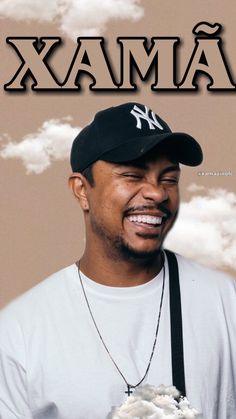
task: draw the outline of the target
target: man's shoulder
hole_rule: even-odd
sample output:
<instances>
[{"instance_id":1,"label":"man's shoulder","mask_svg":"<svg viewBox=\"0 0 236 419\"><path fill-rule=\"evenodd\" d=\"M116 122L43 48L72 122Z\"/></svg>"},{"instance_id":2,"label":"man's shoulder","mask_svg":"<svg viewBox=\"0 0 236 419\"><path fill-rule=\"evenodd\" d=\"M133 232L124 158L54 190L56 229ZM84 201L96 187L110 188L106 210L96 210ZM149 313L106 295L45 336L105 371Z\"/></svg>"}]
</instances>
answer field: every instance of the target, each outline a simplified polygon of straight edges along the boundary
<instances>
[{"instance_id":1,"label":"man's shoulder","mask_svg":"<svg viewBox=\"0 0 236 419\"><path fill-rule=\"evenodd\" d=\"M60 296L66 294L71 287L73 287L74 279L76 276L76 265L70 265L52 274L24 293L15 299L0 311L0 325L2 320L6 321L5 320L12 317L21 316L29 316L30 312L36 312L39 308L43 309L43 306L49 306L54 304L58 301Z\"/></svg>"},{"instance_id":2,"label":"man's shoulder","mask_svg":"<svg viewBox=\"0 0 236 419\"><path fill-rule=\"evenodd\" d=\"M35 286L14 300L0 311L0 351L4 352L13 359L17 358L20 363L24 365L26 361L25 356L25 345L29 345L33 338L38 334L42 336L50 324L54 324L56 319L61 324L65 310L63 304L68 306L68 299L74 295L74 288L76 288L76 265L71 265L51 275Z\"/></svg>"},{"instance_id":3,"label":"man's shoulder","mask_svg":"<svg viewBox=\"0 0 236 419\"><path fill-rule=\"evenodd\" d=\"M199 284L199 286L211 289L219 289L227 291L234 290L236 293L236 280L231 276L227 273L221 271L217 269L209 267L196 261L179 254L175 253L177 258L180 275L183 279L183 282L190 282Z\"/></svg>"}]
</instances>

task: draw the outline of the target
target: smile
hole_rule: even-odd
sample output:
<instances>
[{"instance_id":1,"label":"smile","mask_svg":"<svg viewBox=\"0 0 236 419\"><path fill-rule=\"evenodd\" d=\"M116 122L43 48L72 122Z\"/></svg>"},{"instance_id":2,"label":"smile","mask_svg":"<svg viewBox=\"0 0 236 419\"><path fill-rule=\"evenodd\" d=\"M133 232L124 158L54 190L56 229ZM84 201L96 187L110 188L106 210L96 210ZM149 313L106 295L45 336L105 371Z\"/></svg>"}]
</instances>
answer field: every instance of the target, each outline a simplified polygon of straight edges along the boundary
<instances>
[{"instance_id":1,"label":"smile","mask_svg":"<svg viewBox=\"0 0 236 419\"><path fill-rule=\"evenodd\" d=\"M164 217L161 217L149 215L142 215L138 214L140 215L131 215L127 217L130 222L137 223L147 224L153 226L161 225L162 221Z\"/></svg>"}]
</instances>

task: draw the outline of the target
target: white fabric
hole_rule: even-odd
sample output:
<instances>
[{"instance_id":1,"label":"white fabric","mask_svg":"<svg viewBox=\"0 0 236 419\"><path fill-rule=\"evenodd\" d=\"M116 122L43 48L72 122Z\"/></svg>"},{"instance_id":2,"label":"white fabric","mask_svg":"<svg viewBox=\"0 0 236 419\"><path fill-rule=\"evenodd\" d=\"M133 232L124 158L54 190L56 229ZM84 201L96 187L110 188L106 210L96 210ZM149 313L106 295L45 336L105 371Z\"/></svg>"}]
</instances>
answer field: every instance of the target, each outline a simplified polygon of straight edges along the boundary
<instances>
[{"instance_id":1,"label":"white fabric","mask_svg":"<svg viewBox=\"0 0 236 419\"><path fill-rule=\"evenodd\" d=\"M126 386L103 347L89 315L82 293L76 265L72 265L53 275L16 300L1 312L0 319L0 419L105 419L112 406L117 406L124 402ZM203 413L203 419L236 419L236 283L227 276L203 267L178 255L182 303L185 367L187 396L193 406ZM127 288L114 288L100 285L83 276L86 292L93 312L103 337L112 355L130 384L136 384L144 374L151 353L159 307L163 271L158 276L145 285ZM168 269L166 266L166 285L157 344L150 370L144 383L171 385L171 351L170 342Z\"/></svg>"}]
</instances>

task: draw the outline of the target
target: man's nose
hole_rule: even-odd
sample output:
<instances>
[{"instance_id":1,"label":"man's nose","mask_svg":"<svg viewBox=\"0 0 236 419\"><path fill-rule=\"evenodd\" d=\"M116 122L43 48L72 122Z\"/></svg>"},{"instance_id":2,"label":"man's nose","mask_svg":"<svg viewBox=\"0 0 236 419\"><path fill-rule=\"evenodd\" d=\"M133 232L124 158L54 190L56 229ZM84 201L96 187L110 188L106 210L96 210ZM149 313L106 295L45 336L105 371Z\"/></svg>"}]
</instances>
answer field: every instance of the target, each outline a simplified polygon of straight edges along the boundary
<instances>
[{"instance_id":1,"label":"man's nose","mask_svg":"<svg viewBox=\"0 0 236 419\"><path fill-rule=\"evenodd\" d=\"M167 190L163 184L160 184L156 182L147 182L143 187L142 192L144 199L156 202L162 202L167 201L169 197L168 194Z\"/></svg>"}]
</instances>

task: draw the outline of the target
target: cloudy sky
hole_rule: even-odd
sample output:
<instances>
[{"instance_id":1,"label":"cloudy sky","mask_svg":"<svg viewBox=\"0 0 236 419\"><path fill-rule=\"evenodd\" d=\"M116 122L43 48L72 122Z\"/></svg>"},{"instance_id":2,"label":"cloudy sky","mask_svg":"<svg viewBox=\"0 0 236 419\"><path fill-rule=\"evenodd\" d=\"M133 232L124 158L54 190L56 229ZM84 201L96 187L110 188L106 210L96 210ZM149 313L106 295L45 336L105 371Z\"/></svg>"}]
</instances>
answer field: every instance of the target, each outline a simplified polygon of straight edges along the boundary
<instances>
[{"instance_id":1,"label":"cloudy sky","mask_svg":"<svg viewBox=\"0 0 236 419\"><path fill-rule=\"evenodd\" d=\"M22 163L26 170L26 174L30 174L32 173L39 174L49 168L53 162L60 160L69 159L70 150L73 140L80 131L81 127L71 126L69 121L72 118L68 117L61 120L52 120L44 121L41 127L34 133L29 133L21 139L17 141L12 141L5 136L5 140L0 151L0 156L4 159L18 159L22 161Z\"/></svg>"},{"instance_id":2,"label":"cloudy sky","mask_svg":"<svg viewBox=\"0 0 236 419\"><path fill-rule=\"evenodd\" d=\"M210 189L202 188L202 193L197 192L188 202L182 202L180 209L178 220L165 242L166 247L214 268L230 268L236 271L236 209L236 194L222 189ZM189 191L198 190L197 185L190 185Z\"/></svg>"},{"instance_id":3,"label":"cloudy sky","mask_svg":"<svg viewBox=\"0 0 236 419\"><path fill-rule=\"evenodd\" d=\"M140 0L76 0L49 0L46 5L40 0L1 0L0 5L0 15L18 21L25 21L29 22L34 21L42 23L55 23L62 34L74 40L79 36L97 36L103 34L106 29L108 22L114 20L128 20L132 22L138 21L144 15L144 10L140 5Z\"/></svg>"},{"instance_id":4,"label":"cloudy sky","mask_svg":"<svg viewBox=\"0 0 236 419\"><path fill-rule=\"evenodd\" d=\"M3 271L0 298L0 306L39 281L52 272L77 260L84 247L83 219L77 204L68 190L67 181L70 170L68 158L72 141L77 134L93 117L98 110L127 101L144 102L170 124L173 130L189 132L197 138L203 146L205 158L200 168L183 169L181 188L182 201L178 221L166 241L166 246L210 266L235 274L236 230L235 133L235 107L236 95L225 92L210 94L206 91L204 79L199 93L152 93L149 83L141 84L137 92L108 93L93 94L88 88L86 77L82 91L78 93L8 93L1 89L0 136L0 180L2 204L0 222L2 242L1 265ZM217 0L208 4L185 0L179 2L148 0L51 0L46 3L39 0L0 0L1 38L1 67L0 76L1 86L11 79L19 67L20 61L15 52L5 41L6 37L21 36L61 36L64 41L64 51L55 55L53 63L58 72L66 73L75 49L75 43L78 36L104 36L116 65L116 71L119 71L117 36L132 37L178 36L183 40L179 56L179 71L183 73L189 60L194 46L193 28L199 21L218 22L224 26L223 39L226 51L232 63L236 62L235 40L236 32L233 13L234 1L229 0L226 7L222 8L222 1ZM236 78L236 67L230 69Z\"/></svg>"}]
</instances>

